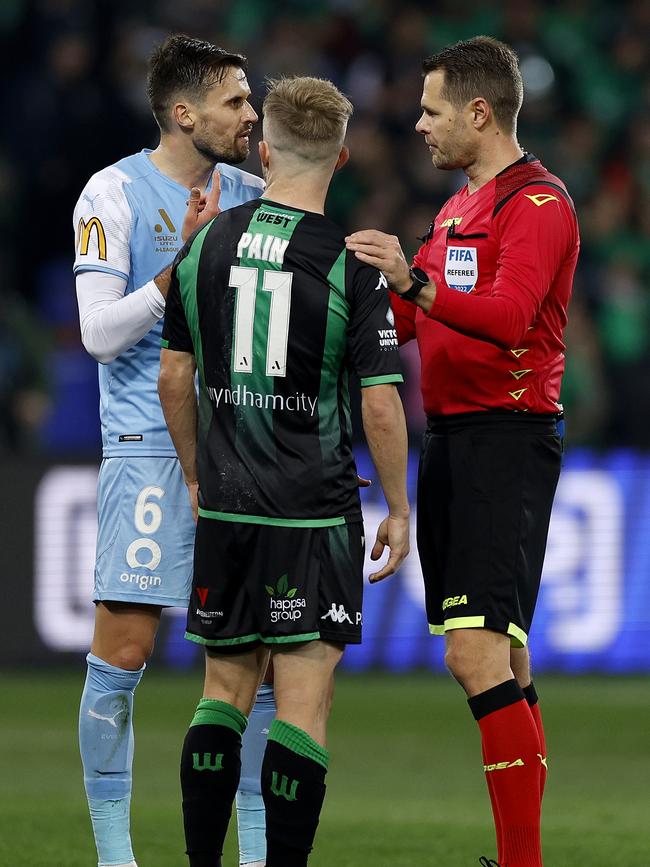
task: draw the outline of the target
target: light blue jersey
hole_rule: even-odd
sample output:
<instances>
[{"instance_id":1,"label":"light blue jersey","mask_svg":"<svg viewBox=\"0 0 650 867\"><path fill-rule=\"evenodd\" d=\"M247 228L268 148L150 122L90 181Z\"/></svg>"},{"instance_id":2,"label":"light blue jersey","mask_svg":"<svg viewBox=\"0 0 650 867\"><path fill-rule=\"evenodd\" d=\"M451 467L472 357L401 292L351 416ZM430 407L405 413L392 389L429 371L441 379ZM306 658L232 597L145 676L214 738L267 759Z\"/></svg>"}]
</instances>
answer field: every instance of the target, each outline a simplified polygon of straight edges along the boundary
<instances>
[{"instance_id":1,"label":"light blue jersey","mask_svg":"<svg viewBox=\"0 0 650 867\"><path fill-rule=\"evenodd\" d=\"M99 271L118 275L127 280L126 294L131 293L151 280L172 262L182 244L180 232L187 206L189 191L159 171L148 156L151 151L144 151L125 158L94 175L84 189L75 209L76 253L74 272ZM166 427L157 393L162 319L139 342L109 363L99 367L100 411L104 457L129 456L174 456L175 451ZM221 187L220 210L232 208L260 195L264 187L261 179L231 166L219 164Z\"/></svg>"},{"instance_id":2,"label":"light blue jersey","mask_svg":"<svg viewBox=\"0 0 650 867\"><path fill-rule=\"evenodd\" d=\"M182 472L166 427L157 392L162 319L140 341L107 364L99 364L100 404L104 460L101 467L98 494L98 531L94 599L142 603L165 606L186 606L191 585L194 525ZM127 295L141 288L171 263L182 244L180 233L190 192L161 173L150 160L148 151L141 151L92 176L75 208L76 247L75 274L86 271L106 272L125 278ZM220 209L225 210L259 196L264 186L262 180L231 166L218 165L221 178Z\"/></svg>"}]
</instances>

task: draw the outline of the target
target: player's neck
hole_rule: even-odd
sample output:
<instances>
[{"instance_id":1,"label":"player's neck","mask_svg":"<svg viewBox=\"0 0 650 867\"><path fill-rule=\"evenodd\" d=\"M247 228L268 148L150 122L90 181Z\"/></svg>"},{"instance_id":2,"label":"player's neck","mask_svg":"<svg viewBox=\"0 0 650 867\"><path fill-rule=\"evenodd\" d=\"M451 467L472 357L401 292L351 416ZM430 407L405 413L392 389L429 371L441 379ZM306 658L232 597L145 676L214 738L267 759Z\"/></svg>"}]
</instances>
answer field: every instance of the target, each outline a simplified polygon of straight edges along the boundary
<instances>
[{"instance_id":1,"label":"player's neck","mask_svg":"<svg viewBox=\"0 0 650 867\"><path fill-rule=\"evenodd\" d=\"M177 183L188 189L197 187L204 191L210 179L214 166L211 162L193 147L187 147L185 141L180 141L165 135L156 149L150 153L149 157L158 170Z\"/></svg>"},{"instance_id":2,"label":"player's neck","mask_svg":"<svg viewBox=\"0 0 650 867\"><path fill-rule=\"evenodd\" d=\"M514 136L510 138L495 140L492 145L481 149L474 162L464 169L468 179L468 188L470 195L475 192L491 180L504 169L523 157L523 151Z\"/></svg>"},{"instance_id":3,"label":"player's neck","mask_svg":"<svg viewBox=\"0 0 650 867\"><path fill-rule=\"evenodd\" d=\"M274 178L270 175L264 194L265 198L281 204L301 210L324 214L325 199L327 192L327 185L324 185L322 180L315 180L311 182L303 176L298 183L295 178Z\"/></svg>"}]
</instances>

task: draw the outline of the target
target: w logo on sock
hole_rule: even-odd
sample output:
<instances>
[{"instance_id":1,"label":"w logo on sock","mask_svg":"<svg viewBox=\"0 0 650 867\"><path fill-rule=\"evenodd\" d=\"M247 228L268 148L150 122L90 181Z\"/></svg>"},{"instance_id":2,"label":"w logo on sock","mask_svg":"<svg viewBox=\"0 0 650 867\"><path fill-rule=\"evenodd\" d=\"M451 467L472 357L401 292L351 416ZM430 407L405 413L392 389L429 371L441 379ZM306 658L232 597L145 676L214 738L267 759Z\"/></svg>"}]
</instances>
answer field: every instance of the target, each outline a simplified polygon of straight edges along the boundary
<instances>
[{"instance_id":1,"label":"w logo on sock","mask_svg":"<svg viewBox=\"0 0 650 867\"><path fill-rule=\"evenodd\" d=\"M274 795L284 797L286 800L291 802L297 800L296 793L299 780L292 780L290 789L287 775L281 775L280 785L278 787L278 782L279 774L273 770L272 775L271 791Z\"/></svg>"},{"instance_id":2,"label":"w logo on sock","mask_svg":"<svg viewBox=\"0 0 650 867\"><path fill-rule=\"evenodd\" d=\"M193 753L193 769L197 771L202 771L206 770L213 771L220 771L223 767L222 762L223 758L223 754L214 754L214 761L211 753L204 753L202 763L200 760L200 753Z\"/></svg>"}]
</instances>

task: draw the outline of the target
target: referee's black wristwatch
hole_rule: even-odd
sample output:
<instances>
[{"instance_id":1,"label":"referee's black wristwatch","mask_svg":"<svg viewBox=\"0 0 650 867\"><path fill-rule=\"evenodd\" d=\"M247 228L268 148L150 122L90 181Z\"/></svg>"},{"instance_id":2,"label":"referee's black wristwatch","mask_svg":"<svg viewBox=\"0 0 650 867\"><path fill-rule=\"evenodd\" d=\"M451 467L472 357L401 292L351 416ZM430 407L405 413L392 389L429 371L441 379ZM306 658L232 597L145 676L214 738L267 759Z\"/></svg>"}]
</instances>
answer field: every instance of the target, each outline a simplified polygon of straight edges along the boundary
<instances>
[{"instance_id":1,"label":"referee's black wristwatch","mask_svg":"<svg viewBox=\"0 0 650 867\"><path fill-rule=\"evenodd\" d=\"M409 268L409 274L412 281L411 286L404 292L398 292L391 289L398 297L410 301L414 301L425 285L431 281L428 275L423 269L417 267Z\"/></svg>"}]
</instances>

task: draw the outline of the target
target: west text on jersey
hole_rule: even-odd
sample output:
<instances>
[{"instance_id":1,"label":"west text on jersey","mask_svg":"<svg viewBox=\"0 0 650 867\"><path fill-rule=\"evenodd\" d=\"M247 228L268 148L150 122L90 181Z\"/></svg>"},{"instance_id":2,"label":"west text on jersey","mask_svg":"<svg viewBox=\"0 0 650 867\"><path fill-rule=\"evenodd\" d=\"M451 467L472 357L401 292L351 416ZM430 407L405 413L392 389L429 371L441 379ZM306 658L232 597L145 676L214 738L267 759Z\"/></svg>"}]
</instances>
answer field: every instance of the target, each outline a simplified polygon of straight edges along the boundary
<instances>
[{"instance_id":1,"label":"west text on jersey","mask_svg":"<svg viewBox=\"0 0 650 867\"><path fill-rule=\"evenodd\" d=\"M285 229L294 218L292 216L272 213L263 211L259 211L256 217L256 222L264 222L275 225L282 225Z\"/></svg>"}]
</instances>

